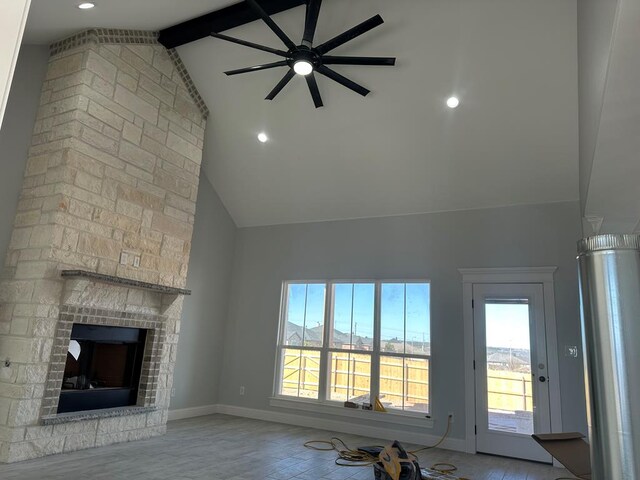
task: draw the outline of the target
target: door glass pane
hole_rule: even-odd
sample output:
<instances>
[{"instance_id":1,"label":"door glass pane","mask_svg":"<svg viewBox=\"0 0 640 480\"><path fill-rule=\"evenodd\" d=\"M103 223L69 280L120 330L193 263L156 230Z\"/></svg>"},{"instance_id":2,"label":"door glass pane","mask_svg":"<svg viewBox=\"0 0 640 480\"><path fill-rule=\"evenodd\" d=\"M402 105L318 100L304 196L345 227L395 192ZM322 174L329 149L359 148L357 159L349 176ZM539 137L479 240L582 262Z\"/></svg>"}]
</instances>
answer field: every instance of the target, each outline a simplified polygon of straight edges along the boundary
<instances>
[{"instance_id":1,"label":"door glass pane","mask_svg":"<svg viewBox=\"0 0 640 480\"><path fill-rule=\"evenodd\" d=\"M338 352L330 352L329 357L329 375L330 379L329 392L329 399L337 401L351 401L360 404L370 402L370 396L371 356L368 354L358 354L347 351L342 351Z\"/></svg>"},{"instance_id":2,"label":"door glass pane","mask_svg":"<svg viewBox=\"0 0 640 480\"><path fill-rule=\"evenodd\" d=\"M485 304L487 369L488 415L490 430L530 435L534 434L530 328L529 301L525 299L496 300L488 299Z\"/></svg>"}]
</instances>

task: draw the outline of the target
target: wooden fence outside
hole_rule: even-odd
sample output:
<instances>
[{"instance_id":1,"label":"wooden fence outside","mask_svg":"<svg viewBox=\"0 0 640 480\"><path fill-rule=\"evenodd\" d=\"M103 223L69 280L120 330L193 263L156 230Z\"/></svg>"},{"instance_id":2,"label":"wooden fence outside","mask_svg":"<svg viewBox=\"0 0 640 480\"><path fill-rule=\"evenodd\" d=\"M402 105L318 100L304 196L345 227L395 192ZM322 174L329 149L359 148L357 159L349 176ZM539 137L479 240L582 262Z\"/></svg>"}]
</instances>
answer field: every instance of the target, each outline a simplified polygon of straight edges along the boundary
<instances>
[{"instance_id":1,"label":"wooden fence outside","mask_svg":"<svg viewBox=\"0 0 640 480\"><path fill-rule=\"evenodd\" d=\"M392 407L427 412L429 395L429 359L408 358L381 356L380 367L380 399ZM367 354L344 352L330 352L329 400L343 401L357 397L364 396L367 402L370 390L371 356ZM282 387L282 394L313 398L318 398L320 353L316 351L288 349L285 352Z\"/></svg>"}]
</instances>

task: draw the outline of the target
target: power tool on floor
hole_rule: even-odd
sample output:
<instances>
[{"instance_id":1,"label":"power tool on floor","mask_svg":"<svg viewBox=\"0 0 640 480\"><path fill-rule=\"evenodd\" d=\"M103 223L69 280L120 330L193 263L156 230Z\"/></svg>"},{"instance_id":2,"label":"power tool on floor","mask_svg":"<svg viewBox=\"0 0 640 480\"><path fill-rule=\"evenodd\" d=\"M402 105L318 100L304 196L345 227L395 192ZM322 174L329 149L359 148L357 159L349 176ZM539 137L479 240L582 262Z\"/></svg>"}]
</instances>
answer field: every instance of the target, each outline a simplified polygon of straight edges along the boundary
<instances>
[{"instance_id":1,"label":"power tool on floor","mask_svg":"<svg viewBox=\"0 0 640 480\"><path fill-rule=\"evenodd\" d=\"M386 447L378 454L379 461L373 465L376 480L422 480L420 467L414 455L410 456L398 441L394 441L392 445Z\"/></svg>"},{"instance_id":2,"label":"power tool on floor","mask_svg":"<svg viewBox=\"0 0 640 480\"><path fill-rule=\"evenodd\" d=\"M359 447L358 450L373 457L377 457L379 461L373 465L376 480L469 480L465 478L454 476L455 466L447 463L439 463L435 464L430 468L420 468L416 456L410 452L407 452L397 440L392 445L385 447Z\"/></svg>"}]
</instances>

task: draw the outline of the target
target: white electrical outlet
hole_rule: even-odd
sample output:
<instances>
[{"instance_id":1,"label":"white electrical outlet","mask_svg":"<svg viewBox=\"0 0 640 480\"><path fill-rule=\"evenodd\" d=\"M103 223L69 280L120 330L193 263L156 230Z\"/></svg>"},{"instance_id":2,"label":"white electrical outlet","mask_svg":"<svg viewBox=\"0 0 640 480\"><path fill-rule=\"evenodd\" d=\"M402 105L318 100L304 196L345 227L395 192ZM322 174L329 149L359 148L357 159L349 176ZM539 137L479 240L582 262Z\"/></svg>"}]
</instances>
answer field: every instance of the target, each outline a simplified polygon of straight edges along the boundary
<instances>
[{"instance_id":1,"label":"white electrical outlet","mask_svg":"<svg viewBox=\"0 0 640 480\"><path fill-rule=\"evenodd\" d=\"M173 399L174 396L175 398L176 390L175 388L171 388L170 395Z\"/></svg>"},{"instance_id":2,"label":"white electrical outlet","mask_svg":"<svg viewBox=\"0 0 640 480\"><path fill-rule=\"evenodd\" d=\"M245 387L243 386L241 386L239 391L240 395L244 395L245 393Z\"/></svg>"},{"instance_id":3,"label":"white electrical outlet","mask_svg":"<svg viewBox=\"0 0 640 480\"><path fill-rule=\"evenodd\" d=\"M128 253L123 251L120 256L120 264L123 265L127 265L129 260L129 256Z\"/></svg>"},{"instance_id":4,"label":"white electrical outlet","mask_svg":"<svg viewBox=\"0 0 640 480\"><path fill-rule=\"evenodd\" d=\"M135 268L139 268L140 266L140 256L136 255L133 260L133 265Z\"/></svg>"}]
</instances>

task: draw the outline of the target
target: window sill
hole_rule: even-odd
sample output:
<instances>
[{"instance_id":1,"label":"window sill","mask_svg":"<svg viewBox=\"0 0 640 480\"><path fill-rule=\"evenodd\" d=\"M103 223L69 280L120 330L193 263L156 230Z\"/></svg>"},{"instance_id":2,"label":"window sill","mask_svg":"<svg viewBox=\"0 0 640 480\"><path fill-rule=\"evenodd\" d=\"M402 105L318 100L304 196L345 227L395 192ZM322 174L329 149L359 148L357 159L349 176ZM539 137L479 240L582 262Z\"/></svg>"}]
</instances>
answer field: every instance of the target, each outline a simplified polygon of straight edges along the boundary
<instances>
[{"instance_id":1,"label":"window sill","mask_svg":"<svg viewBox=\"0 0 640 480\"><path fill-rule=\"evenodd\" d=\"M347 408L335 403L296 399L281 397L270 397L270 406L274 407L305 411L371 421L426 428L433 428L434 424L434 420L421 414L409 413L381 412L358 409Z\"/></svg>"}]
</instances>

